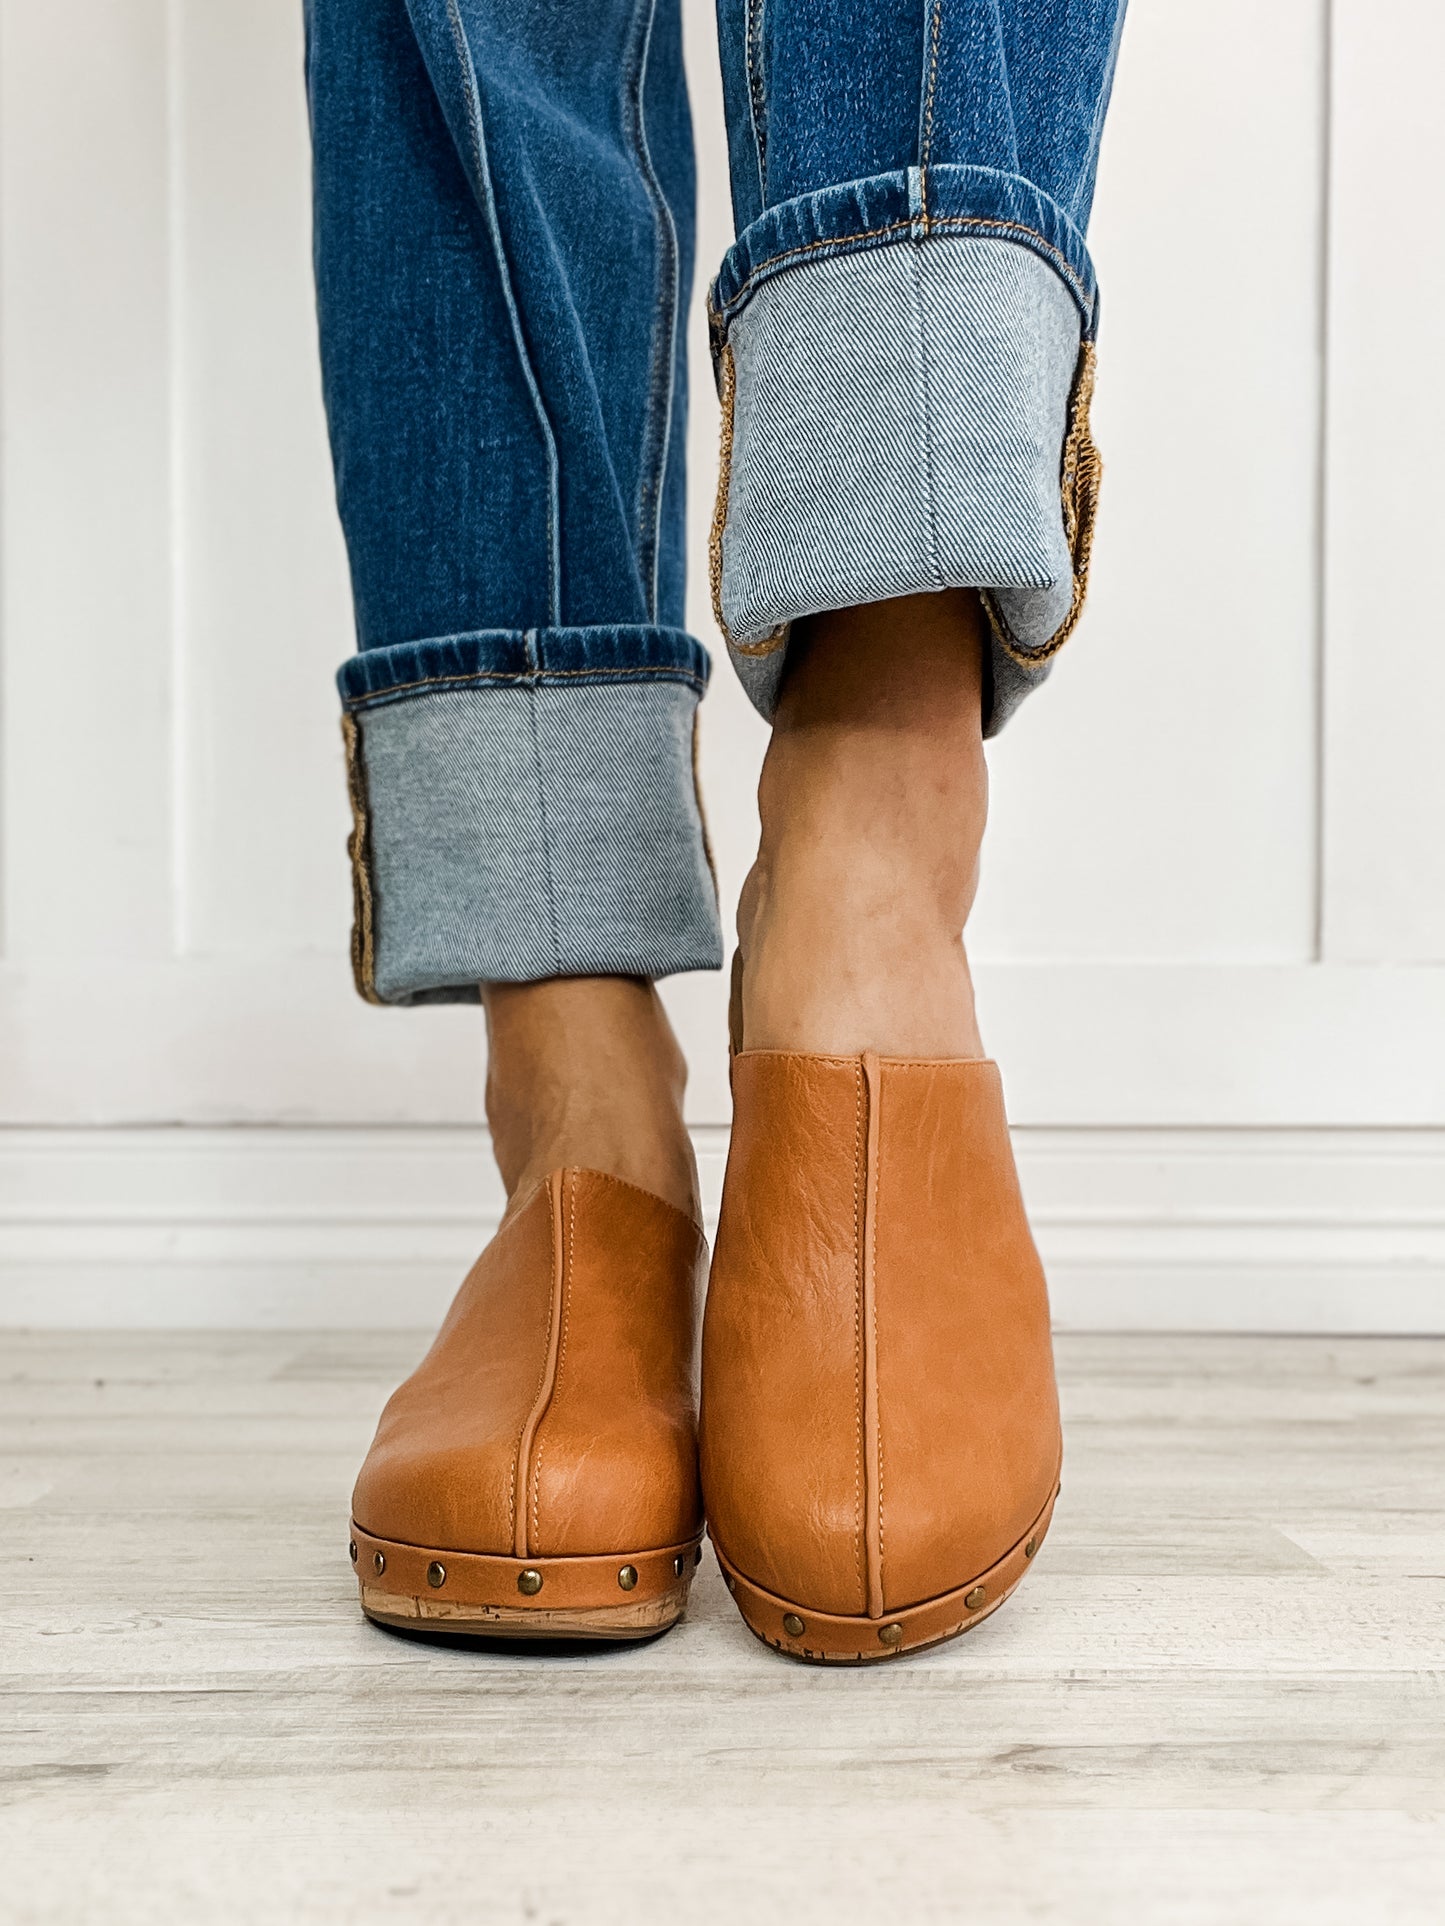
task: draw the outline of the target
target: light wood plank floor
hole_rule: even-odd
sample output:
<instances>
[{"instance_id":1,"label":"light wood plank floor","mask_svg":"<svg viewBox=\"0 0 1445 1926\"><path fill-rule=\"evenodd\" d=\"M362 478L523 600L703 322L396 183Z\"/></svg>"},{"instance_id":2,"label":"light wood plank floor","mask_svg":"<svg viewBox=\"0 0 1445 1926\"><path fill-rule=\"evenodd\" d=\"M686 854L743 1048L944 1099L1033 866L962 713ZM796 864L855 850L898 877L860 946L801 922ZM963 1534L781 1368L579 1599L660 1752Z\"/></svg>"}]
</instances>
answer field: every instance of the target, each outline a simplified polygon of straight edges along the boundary
<instances>
[{"instance_id":1,"label":"light wood plank floor","mask_svg":"<svg viewBox=\"0 0 1445 1926\"><path fill-rule=\"evenodd\" d=\"M1068 1923L1397 1926L1445 1921L1445 1342L1076 1337L1060 1343L1068 1435L1063 1501L1044 1555L1012 1605L955 1645L869 1671L801 1669L758 1646L737 1619L708 1557L685 1625L646 1649L545 1658L428 1647L363 1625L344 1546L348 1485L384 1394L422 1348L404 1335L67 1336L0 1337L0 1918L21 1923L454 1921L619 1926L660 1921Z\"/></svg>"}]
</instances>

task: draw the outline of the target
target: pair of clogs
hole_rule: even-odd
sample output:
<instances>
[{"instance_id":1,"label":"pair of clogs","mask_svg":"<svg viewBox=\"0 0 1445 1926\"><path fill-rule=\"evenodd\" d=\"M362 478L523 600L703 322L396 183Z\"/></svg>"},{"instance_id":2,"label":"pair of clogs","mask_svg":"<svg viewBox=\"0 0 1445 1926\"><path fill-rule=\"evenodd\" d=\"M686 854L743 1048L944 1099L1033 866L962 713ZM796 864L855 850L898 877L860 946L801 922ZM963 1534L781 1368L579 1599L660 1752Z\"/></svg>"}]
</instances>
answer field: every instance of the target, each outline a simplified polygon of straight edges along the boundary
<instances>
[{"instance_id":1,"label":"pair of clogs","mask_svg":"<svg viewBox=\"0 0 1445 1926\"><path fill-rule=\"evenodd\" d=\"M593 1170L559 1169L517 1202L466 1280L427 1358L389 1401L355 1488L351 1545L365 1613L386 1624L497 1636L630 1639L658 1634L683 1615L706 1524L735 1605L760 1639L799 1659L879 1660L943 1640L980 1622L1013 1591L1044 1538L1059 1485L1060 1439L1045 1284L1019 1193L995 1064L745 1051L733 1057L734 1120L712 1276L699 1227L658 1197ZM699 1419L696 1341L705 1282Z\"/></svg>"}]
</instances>

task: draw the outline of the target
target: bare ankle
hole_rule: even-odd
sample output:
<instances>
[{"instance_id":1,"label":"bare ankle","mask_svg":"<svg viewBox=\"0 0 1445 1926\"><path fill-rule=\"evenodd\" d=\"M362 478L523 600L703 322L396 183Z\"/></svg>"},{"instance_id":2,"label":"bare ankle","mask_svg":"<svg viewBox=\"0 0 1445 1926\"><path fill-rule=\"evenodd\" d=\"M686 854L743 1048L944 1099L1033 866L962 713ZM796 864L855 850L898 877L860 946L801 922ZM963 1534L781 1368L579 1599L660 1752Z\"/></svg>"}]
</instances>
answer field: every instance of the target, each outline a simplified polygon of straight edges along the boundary
<instances>
[{"instance_id":1,"label":"bare ankle","mask_svg":"<svg viewBox=\"0 0 1445 1926\"><path fill-rule=\"evenodd\" d=\"M510 1197L519 1197L550 1170L565 1165L597 1169L651 1191L700 1220L695 1164L682 1112L686 1065L654 986L634 979L594 977L483 987L489 1042L486 1106L496 1158Z\"/></svg>"},{"instance_id":2,"label":"bare ankle","mask_svg":"<svg viewBox=\"0 0 1445 1926\"><path fill-rule=\"evenodd\" d=\"M981 733L982 642L976 597L919 596L814 620L797 639L760 787L762 845L739 904L739 937L744 956L744 1032L747 1045L951 1056L981 1055L962 933L974 896L988 797Z\"/></svg>"}]
</instances>

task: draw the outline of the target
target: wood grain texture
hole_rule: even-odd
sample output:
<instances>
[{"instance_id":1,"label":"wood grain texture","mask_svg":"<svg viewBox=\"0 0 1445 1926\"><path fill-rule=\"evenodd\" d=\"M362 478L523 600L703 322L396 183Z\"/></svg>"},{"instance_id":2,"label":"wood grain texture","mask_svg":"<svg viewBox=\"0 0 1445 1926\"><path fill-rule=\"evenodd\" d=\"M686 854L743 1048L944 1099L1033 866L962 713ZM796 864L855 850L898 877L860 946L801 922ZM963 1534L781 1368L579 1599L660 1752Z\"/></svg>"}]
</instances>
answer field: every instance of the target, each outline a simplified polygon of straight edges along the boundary
<instances>
[{"instance_id":1,"label":"wood grain texture","mask_svg":"<svg viewBox=\"0 0 1445 1926\"><path fill-rule=\"evenodd\" d=\"M1068 1444L1062 1502L1040 1564L1008 1608L963 1642L874 1672L837 1674L789 1666L748 1636L706 1558L688 1621L654 1646L545 1656L430 1646L362 1623L346 1552L346 1495L381 1400L425 1340L396 1333L5 1336L0 1345L0 1858L5 1919L28 1925L465 1919L595 1926L663 1920L1096 1922L1434 1925L1445 1869L1445 1343L1420 1340L1072 1337L1060 1344Z\"/></svg>"}]
</instances>

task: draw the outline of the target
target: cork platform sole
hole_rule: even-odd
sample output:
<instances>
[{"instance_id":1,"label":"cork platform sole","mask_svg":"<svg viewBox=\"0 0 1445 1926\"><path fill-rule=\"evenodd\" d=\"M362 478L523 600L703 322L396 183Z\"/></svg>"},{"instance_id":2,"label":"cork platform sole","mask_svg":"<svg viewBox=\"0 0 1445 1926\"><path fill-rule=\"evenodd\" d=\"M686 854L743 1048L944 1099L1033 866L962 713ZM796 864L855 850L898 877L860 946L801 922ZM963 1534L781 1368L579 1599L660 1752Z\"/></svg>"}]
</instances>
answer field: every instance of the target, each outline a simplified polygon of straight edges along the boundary
<instances>
[{"instance_id":1,"label":"cork platform sole","mask_svg":"<svg viewBox=\"0 0 1445 1926\"><path fill-rule=\"evenodd\" d=\"M426 1548L374 1537L352 1523L350 1554L357 1573L362 1613L377 1623L410 1630L504 1638L634 1640L654 1637L681 1619L701 1550L698 1538L677 1546L632 1554L521 1559Z\"/></svg>"},{"instance_id":2,"label":"cork platform sole","mask_svg":"<svg viewBox=\"0 0 1445 1926\"><path fill-rule=\"evenodd\" d=\"M786 1656L806 1662L845 1664L871 1663L940 1644L974 1629L1003 1604L1016 1588L1045 1539L1058 1493L1058 1487L1023 1538L991 1568L946 1595L874 1619L821 1613L780 1598L753 1583L732 1565L722 1547L712 1540L728 1588L747 1626L758 1638Z\"/></svg>"}]
</instances>

